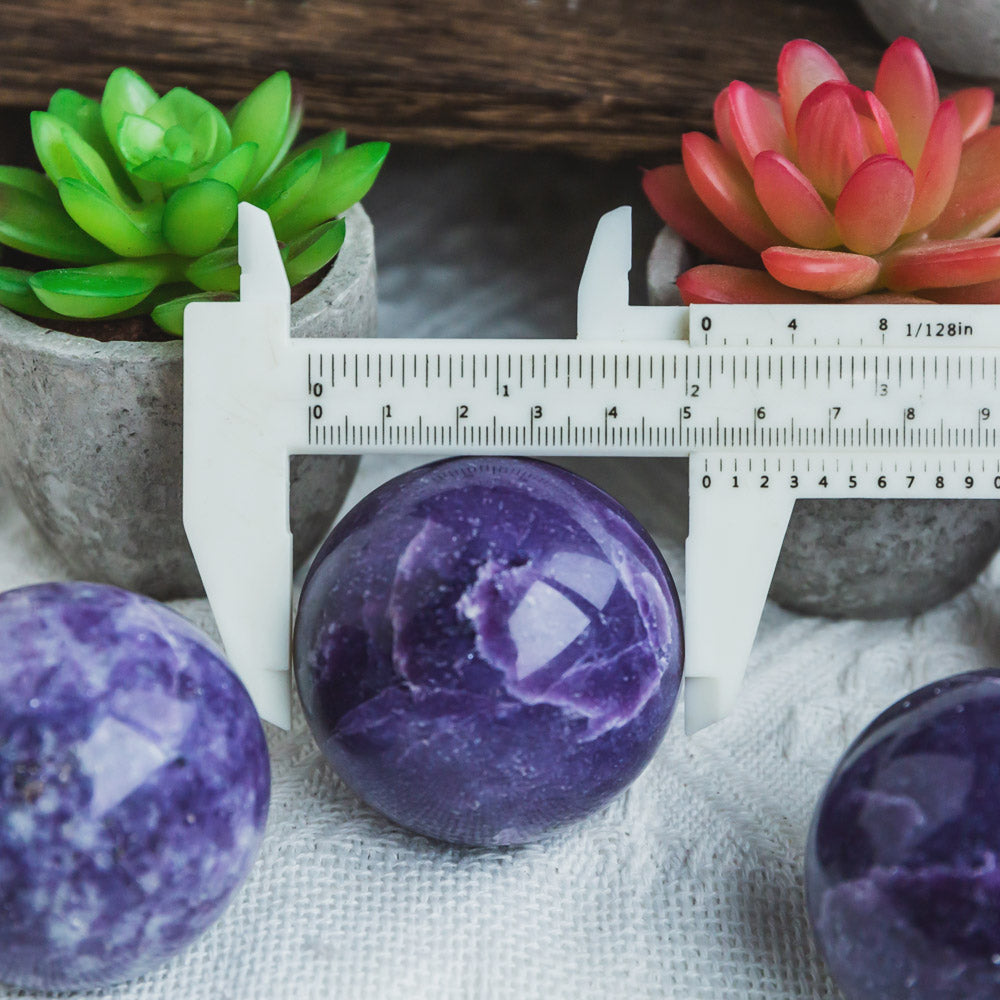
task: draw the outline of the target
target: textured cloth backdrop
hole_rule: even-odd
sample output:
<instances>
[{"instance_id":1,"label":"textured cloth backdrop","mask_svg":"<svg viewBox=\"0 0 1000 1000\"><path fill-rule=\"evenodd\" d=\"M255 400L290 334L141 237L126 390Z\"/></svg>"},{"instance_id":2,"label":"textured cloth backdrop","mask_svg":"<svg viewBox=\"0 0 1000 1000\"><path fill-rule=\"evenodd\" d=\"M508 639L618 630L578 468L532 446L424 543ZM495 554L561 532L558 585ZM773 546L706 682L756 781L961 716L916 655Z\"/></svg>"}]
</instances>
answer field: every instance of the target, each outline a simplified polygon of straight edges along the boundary
<instances>
[{"instance_id":1,"label":"textured cloth backdrop","mask_svg":"<svg viewBox=\"0 0 1000 1000\"><path fill-rule=\"evenodd\" d=\"M298 713L290 734L268 727L274 780L268 835L251 877L221 921L191 949L138 982L90 995L137 1000L563 1000L832 1000L837 997L810 940L802 888L803 846L816 797L846 743L882 708L920 684L959 670L997 665L1000 575L994 566L966 594L919 618L878 623L839 622L801 617L767 606L740 704L734 716L688 740L679 710L662 749L631 789L595 816L540 844L504 851L452 849L398 829L358 802L326 767ZM632 171L549 157L394 150L367 205L377 225L382 336L569 336L574 330L576 284L598 215L629 201L648 235L652 223ZM612 491L647 524L682 587L685 510L665 509L657 490L664 477L683 474L683 463L651 460L580 460L574 466ZM0 487L0 589L66 576L66 572ZM415 461L367 457L348 503ZM184 601L177 608L208 628L212 620L205 601ZM0 1000L27 995L0 987Z\"/></svg>"}]
</instances>

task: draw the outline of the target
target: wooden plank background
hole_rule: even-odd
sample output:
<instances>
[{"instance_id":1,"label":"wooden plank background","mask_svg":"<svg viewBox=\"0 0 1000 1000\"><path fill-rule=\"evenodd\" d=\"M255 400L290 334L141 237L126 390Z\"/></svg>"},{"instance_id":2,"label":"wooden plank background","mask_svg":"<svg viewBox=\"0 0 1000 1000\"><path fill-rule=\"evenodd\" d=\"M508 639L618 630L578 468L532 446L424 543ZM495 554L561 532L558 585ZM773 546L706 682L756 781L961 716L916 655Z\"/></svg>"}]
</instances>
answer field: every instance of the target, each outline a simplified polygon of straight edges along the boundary
<instances>
[{"instance_id":1,"label":"wooden plank background","mask_svg":"<svg viewBox=\"0 0 1000 1000\"><path fill-rule=\"evenodd\" d=\"M287 68L304 87L309 127L346 126L354 138L374 137L443 145L479 143L516 148L552 148L603 158L639 156L654 163L676 156L681 132L708 126L713 95L733 78L773 87L776 59L784 40L808 36L831 49L857 83L871 83L883 43L850 0L440 0L181 0L174 3L126 0L34 0L31 4L0 2L0 108L40 108L59 85L97 95L111 69L123 63L141 72L160 90L183 84L226 107L274 69Z\"/></svg>"}]
</instances>

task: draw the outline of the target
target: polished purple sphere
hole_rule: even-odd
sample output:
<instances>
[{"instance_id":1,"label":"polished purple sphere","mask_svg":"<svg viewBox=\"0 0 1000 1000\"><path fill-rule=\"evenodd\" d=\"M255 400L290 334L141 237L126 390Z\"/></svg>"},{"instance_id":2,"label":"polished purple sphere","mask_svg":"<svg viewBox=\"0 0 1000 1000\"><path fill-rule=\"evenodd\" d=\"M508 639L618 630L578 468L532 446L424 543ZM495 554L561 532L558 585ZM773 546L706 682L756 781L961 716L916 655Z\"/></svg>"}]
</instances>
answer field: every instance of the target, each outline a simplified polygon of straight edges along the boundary
<instances>
[{"instance_id":1,"label":"polished purple sphere","mask_svg":"<svg viewBox=\"0 0 1000 1000\"><path fill-rule=\"evenodd\" d=\"M311 729L334 768L358 796L401 825L435 838L463 844L500 845L527 842L600 807L637 777L661 741L676 700L683 665L679 602L668 571L650 537L624 508L596 486L558 467L524 459L462 458L425 466L392 480L369 495L341 521L320 550L304 585L295 631L296 676Z\"/></svg>"},{"instance_id":2,"label":"polished purple sphere","mask_svg":"<svg viewBox=\"0 0 1000 1000\"><path fill-rule=\"evenodd\" d=\"M262 727L246 690L202 633L170 609L146 598L104 585L65 583L27 587L0 595L0 982L45 991L103 986L137 976L185 947L217 918L251 866L264 832L271 775Z\"/></svg>"},{"instance_id":3,"label":"polished purple sphere","mask_svg":"<svg viewBox=\"0 0 1000 1000\"><path fill-rule=\"evenodd\" d=\"M888 709L863 732L840 762L818 806L809 839L806 866L809 912L816 938L835 979L850 1000L986 1000L1000 996L1000 671L963 674L925 687Z\"/></svg>"}]
</instances>

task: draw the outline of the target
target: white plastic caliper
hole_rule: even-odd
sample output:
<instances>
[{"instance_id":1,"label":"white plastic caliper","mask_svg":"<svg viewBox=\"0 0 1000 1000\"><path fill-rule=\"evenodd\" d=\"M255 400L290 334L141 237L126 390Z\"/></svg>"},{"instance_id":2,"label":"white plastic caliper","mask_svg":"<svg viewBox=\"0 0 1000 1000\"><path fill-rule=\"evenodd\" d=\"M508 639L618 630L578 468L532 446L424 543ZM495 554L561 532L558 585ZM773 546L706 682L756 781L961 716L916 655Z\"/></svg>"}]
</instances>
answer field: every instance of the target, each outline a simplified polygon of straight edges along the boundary
<instances>
[{"instance_id":1,"label":"white plastic caliper","mask_svg":"<svg viewBox=\"0 0 1000 1000\"><path fill-rule=\"evenodd\" d=\"M244 203L239 214L240 302L189 305L185 315L184 386L184 522L227 653L265 719L287 728L290 717L291 538L289 530L289 456L310 453L371 453L690 456L690 519L686 553L686 726L691 733L723 717L734 707L795 497L1000 497L1000 306L819 305L636 307L628 305L631 234L629 208L618 209L601 218L581 281L577 340L289 339L289 288L267 214Z\"/></svg>"}]
</instances>

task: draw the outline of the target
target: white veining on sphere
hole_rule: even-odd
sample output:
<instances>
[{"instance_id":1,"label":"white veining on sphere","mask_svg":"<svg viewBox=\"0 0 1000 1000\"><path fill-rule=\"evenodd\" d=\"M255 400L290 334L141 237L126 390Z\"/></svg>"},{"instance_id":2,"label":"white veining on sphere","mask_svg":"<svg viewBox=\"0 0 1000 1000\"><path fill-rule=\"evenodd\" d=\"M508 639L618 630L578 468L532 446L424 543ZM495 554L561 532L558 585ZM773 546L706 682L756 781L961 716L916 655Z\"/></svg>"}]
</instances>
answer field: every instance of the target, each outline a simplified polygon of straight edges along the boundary
<instances>
[{"instance_id":1,"label":"white veining on sphere","mask_svg":"<svg viewBox=\"0 0 1000 1000\"><path fill-rule=\"evenodd\" d=\"M561 551L552 555L546 564L544 570L547 575L581 596L589 603L599 610L605 606L616 586L617 576L614 569L605 561L580 553Z\"/></svg>"},{"instance_id":2,"label":"white veining on sphere","mask_svg":"<svg viewBox=\"0 0 1000 1000\"><path fill-rule=\"evenodd\" d=\"M106 716L95 728L87 740L78 746L76 753L84 772L88 773L93 783L93 791L89 809L92 816L99 817L115 806L151 777L155 771L169 761L169 753L127 724L111 716ZM116 757L120 763L113 771L103 764L110 756Z\"/></svg>"},{"instance_id":3,"label":"white veining on sphere","mask_svg":"<svg viewBox=\"0 0 1000 1000\"><path fill-rule=\"evenodd\" d=\"M518 679L522 680L546 665L583 633L591 620L565 597L546 583L539 581L532 584L509 618L509 632L517 651L515 670Z\"/></svg>"}]
</instances>

